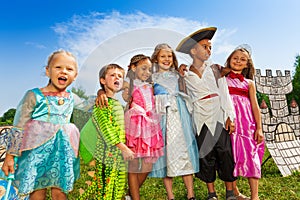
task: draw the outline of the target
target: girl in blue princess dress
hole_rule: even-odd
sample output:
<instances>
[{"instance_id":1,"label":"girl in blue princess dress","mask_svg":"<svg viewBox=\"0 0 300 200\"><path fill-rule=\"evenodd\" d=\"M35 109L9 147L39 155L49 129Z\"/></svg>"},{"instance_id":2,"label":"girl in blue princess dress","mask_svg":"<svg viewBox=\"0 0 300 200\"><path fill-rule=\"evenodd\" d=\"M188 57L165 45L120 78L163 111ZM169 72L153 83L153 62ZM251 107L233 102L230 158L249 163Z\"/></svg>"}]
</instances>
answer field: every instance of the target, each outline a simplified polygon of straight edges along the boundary
<instances>
[{"instance_id":1,"label":"girl in blue princess dress","mask_svg":"<svg viewBox=\"0 0 300 200\"><path fill-rule=\"evenodd\" d=\"M76 78L78 71L77 62L74 56L70 53L63 50L53 52L49 57L46 69L46 74L49 78L49 84L42 88L36 88L28 90L18 106L11 131L5 159L2 168L5 175L12 173L16 174L13 183L18 189L18 196L29 196L31 200L42 199L46 199L47 188L51 188L51 193L52 199L61 200L67 199L67 193L73 189L73 185L75 181L79 176L79 159L78 154L79 132L75 125L70 122L74 102L72 94L67 88ZM16 170L14 168L14 157L17 157Z\"/></svg>"},{"instance_id":2,"label":"girl in blue princess dress","mask_svg":"<svg viewBox=\"0 0 300 200\"><path fill-rule=\"evenodd\" d=\"M150 177L155 177L162 178L167 192L168 199L171 200L175 198L172 189L173 177L181 176L185 185L187 192L187 199L191 200L195 199L193 184L193 174L199 171L197 143L193 131L191 117L189 113L184 99L188 100L189 99L187 95L179 90L180 77L177 71L177 59L175 53L168 44L163 43L156 46L151 58L155 69L152 75L152 79L154 83L154 91L156 103L156 111L162 116L161 125L163 131L165 146L165 156L161 157L154 165Z\"/></svg>"}]
</instances>

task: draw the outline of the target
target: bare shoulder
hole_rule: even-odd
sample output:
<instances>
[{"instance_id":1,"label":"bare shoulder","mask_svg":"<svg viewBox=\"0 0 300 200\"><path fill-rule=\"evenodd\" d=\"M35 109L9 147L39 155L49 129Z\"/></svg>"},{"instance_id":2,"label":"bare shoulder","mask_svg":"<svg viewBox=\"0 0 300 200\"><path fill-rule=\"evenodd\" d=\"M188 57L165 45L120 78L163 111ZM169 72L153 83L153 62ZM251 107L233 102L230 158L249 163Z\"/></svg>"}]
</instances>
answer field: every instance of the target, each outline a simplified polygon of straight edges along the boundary
<instances>
[{"instance_id":1,"label":"bare shoulder","mask_svg":"<svg viewBox=\"0 0 300 200\"><path fill-rule=\"evenodd\" d=\"M256 94L256 92L255 81L248 79L247 78L248 82L248 86L250 94L252 94L250 93Z\"/></svg>"},{"instance_id":2,"label":"bare shoulder","mask_svg":"<svg viewBox=\"0 0 300 200\"><path fill-rule=\"evenodd\" d=\"M253 80L249 79L247 79L248 81L249 88L252 87L250 88L255 88L255 82Z\"/></svg>"}]
</instances>

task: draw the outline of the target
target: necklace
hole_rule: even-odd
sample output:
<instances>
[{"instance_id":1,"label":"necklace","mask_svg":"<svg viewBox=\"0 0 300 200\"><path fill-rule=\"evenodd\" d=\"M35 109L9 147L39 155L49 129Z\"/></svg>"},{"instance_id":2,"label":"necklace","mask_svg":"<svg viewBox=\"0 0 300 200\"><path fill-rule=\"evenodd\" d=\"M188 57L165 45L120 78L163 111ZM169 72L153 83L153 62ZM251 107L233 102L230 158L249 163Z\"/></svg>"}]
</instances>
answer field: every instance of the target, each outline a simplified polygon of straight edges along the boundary
<instances>
[{"instance_id":1,"label":"necklace","mask_svg":"<svg viewBox=\"0 0 300 200\"><path fill-rule=\"evenodd\" d=\"M65 99L63 98L68 98L68 93L64 91L62 92L55 92L49 91L44 88L41 89L41 90L44 95L47 96L57 96L58 98L57 103L59 106L64 104L65 103Z\"/></svg>"},{"instance_id":2,"label":"necklace","mask_svg":"<svg viewBox=\"0 0 300 200\"><path fill-rule=\"evenodd\" d=\"M59 98L57 103L59 104L57 105L63 105L64 103L64 99L65 98L61 97Z\"/></svg>"}]
</instances>

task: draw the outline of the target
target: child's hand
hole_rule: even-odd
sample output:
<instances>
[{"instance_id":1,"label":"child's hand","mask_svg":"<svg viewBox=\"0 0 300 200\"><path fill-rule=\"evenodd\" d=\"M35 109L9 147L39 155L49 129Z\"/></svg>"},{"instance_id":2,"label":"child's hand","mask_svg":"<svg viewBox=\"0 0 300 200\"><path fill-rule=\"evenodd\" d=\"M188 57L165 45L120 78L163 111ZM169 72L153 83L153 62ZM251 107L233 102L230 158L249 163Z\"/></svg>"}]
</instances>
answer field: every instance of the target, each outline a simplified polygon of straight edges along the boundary
<instances>
[{"instance_id":1,"label":"child's hand","mask_svg":"<svg viewBox=\"0 0 300 200\"><path fill-rule=\"evenodd\" d=\"M7 177L9 173L13 173L15 172L14 165L14 156L9 154L6 154L6 156L4 162L2 166L2 170Z\"/></svg>"},{"instance_id":2,"label":"child's hand","mask_svg":"<svg viewBox=\"0 0 300 200\"><path fill-rule=\"evenodd\" d=\"M104 90L100 89L99 91L98 89L96 101L95 102L96 106L99 106L101 108L108 106L108 99L106 94Z\"/></svg>"},{"instance_id":3,"label":"child's hand","mask_svg":"<svg viewBox=\"0 0 300 200\"><path fill-rule=\"evenodd\" d=\"M122 153L124 160L133 160L134 158L134 153L131 149L127 148L126 150L122 151Z\"/></svg>"},{"instance_id":4,"label":"child's hand","mask_svg":"<svg viewBox=\"0 0 300 200\"><path fill-rule=\"evenodd\" d=\"M121 142L116 145L121 151L124 159L125 160L133 160L134 158L134 152L125 145L125 144Z\"/></svg>"},{"instance_id":5,"label":"child's hand","mask_svg":"<svg viewBox=\"0 0 300 200\"><path fill-rule=\"evenodd\" d=\"M122 93L122 97L125 102L128 102L129 98L129 88L126 87L126 89L125 87Z\"/></svg>"},{"instance_id":6,"label":"child's hand","mask_svg":"<svg viewBox=\"0 0 300 200\"><path fill-rule=\"evenodd\" d=\"M178 69L179 74L182 76L184 76L184 74L187 70L187 65L183 64L181 64Z\"/></svg>"},{"instance_id":7,"label":"child's hand","mask_svg":"<svg viewBox=\"0 0 300 200\"><path fill-rule=\"evenodd\" d=\"M233 133L235 130L235 126L234 122L231 121L229 117L228 117L225 124L225 128L228 132L229 130L229 134Z\"/></svg>"},{"instance_id":8,"label":"child's hand","mask_svg":"<svg viewBox=\"0 0 300 200\"><path fill-rule=\"evenodd\" d=\"M259 144L264 140L264 136L262 130L263 129L257 129L255 132L254 138L257 142Z\"/></svg>"}]
</instances>

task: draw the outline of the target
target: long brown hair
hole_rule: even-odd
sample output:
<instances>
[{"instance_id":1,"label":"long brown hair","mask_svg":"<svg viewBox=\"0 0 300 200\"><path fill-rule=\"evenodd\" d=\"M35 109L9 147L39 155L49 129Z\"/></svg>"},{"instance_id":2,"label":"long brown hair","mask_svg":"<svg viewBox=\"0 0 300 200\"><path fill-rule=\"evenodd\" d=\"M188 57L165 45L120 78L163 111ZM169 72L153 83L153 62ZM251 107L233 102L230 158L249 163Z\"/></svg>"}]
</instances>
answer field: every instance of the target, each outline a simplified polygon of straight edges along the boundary
<instances>
[{"instance_id":1,"label":"long brown hair","mask_svg":"<svg viewBox=\"0 0 300 200\"><path fill-rule=\"evenodd\" d=\"M231 70L230 61L232 57L235 52L240 51L248 54L249 57L248 58L247 67L243 69L242 73L244 77L253 80L254 78L255 70L253 62L251 56L250 52L247 49L243 48L237 48L230 54L225 63L225 67L222 71L222 75L227 75Z\"/></svg>"},{"instance_id":2,"label":"long brown hair","mask_svg":"<svg viewBox=\"0 0 300 200\"><path fill-rule=\"evenodd\" d=\"M132 70L133 65L134 66L138 66L139 62L147 59L150 61L151 61L150 57L143 54L138 54L134 56L133 56L130 61L130 64L128 65L128 69L126 77L129 78L130 82L129 85L129 89L128 93L129 95L129 99L131 99L131 97L134 85L133 82L136 77L135 78L135 74ZM147 82L151 82L151 78L147 80Z\"/></svg>"}]
</instances>

